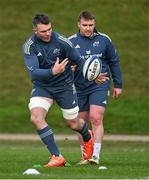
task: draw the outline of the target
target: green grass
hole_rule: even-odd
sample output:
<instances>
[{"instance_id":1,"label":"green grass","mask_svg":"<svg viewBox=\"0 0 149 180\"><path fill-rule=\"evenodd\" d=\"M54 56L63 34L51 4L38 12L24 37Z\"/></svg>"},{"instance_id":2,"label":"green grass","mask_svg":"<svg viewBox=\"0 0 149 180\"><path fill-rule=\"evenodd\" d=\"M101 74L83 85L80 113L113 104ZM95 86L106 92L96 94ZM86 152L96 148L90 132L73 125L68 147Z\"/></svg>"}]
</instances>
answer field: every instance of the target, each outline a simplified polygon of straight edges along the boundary
<instances>
[{"instance_id":1,"label":"green grass","mask_svg":"<svg viewBox=\"0 0 149 180\"><path fill-rule=\"evenodd\" d=\"M101 155L101 161L100 166L105 166L109 169L105 170L98 170L98 166L94 165L94 166L89 165L85 166L80 166L76 165L80 158L80 153L79 146L78 142L74 141L59 141L57 142L59 146L62 153L65 157L68 162L71 163L71 167L51 168L47 169L43 168L36 168L42 174L38 176L27 175L23 175L23 173L26 169L31 168L36 164L45 164L48 160L48 152L40 142L32 142L24 141L26 142L12 141L1 141L0 154L1 163L0 164L0 178L7 179L13 178L26 179L32 179L37 178L44 179L106 179L125 179L125 178L141 179L149 177L148 169L149 165L149 147L147 143L143 142L104 142L104 144Z\"/></svg>"},{"instance_id":2,"label":"green grass","mask_svg":"<svg viewBox=\"0 0 149 180\"><path fill-rule=\"evenodd\" d=\"M148 35L149 23L149 15L148 10L149 4L149 0L123 0L119 1L115 0L94 0L90 1L82 0L63 0L61 1L45 0L42 3L38 0L32 0L28 1L24 0L5 0L0 3L1 8L0 15L0 21L2 24L0 27L0 52L1 56L0 61L0 87L1 91L0 96L0 132L8 132L13 133L18 132L22 133L29 132L33 132L33 128L29 122L29 114L27 109L28 99L31 88L31 83L25 68L22 56L21 47L24 42L32 33L32 27L31 20L33 15L38 12L45 12L49 14L53 25L53 30L68 36L74 33L78 30L76 23L77 17L80 11L87 9L93 12L96 16L97 29L109 35L112 39L118 50L120 56L123 75L123 97L118 101L111 100L106 112L105 121L105 130L109 133L121 133L144 134L148 134L149 132L148 118L149 114L148 112L149 106L148 102L149 98L148 92L149 86L148 80L149 74L149 61L148 63L149 55L148 48L149 40ZM52 127L58 132L69 132L65 125L60 112L57 107L50 111L48 119L51 123Z\"/></svg>"}]
</instances>

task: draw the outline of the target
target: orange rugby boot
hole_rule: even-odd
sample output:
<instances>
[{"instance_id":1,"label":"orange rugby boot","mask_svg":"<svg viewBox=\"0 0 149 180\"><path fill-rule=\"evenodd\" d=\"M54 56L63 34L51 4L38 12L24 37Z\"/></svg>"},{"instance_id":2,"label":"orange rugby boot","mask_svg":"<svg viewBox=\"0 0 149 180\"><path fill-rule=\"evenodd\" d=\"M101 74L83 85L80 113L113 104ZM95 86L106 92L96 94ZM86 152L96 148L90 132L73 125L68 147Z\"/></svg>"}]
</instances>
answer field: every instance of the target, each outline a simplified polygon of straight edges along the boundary
<instances>
[{"instance_id":1,"label":"orange rugby boot","mask_svg":"<svg viewBox=\"0 0 149 180\"><path fill-rule=\"evenodd\" d=\"M49 164L47 164L43 166L47 168L50 167L56 167L65 166L66 162L66 161L63 156L57 156L53 155L48 163Z\"/></svg>"},{"instance_id":2,"label":"orange rugby boot","mask_svg":"<svg viewBox=\"0 0 149 180\"><path fill-rule=\"evenodd\" d=\"M92 157L93 151L94 140L93 137L93 133L90 129L89 131L90 135L91 135L91 139L87 142L83 141L82 143L83 149L83 153L82 156L83 154L83 159L86 160L90 159Z\"/></svg>"}]
</instances>

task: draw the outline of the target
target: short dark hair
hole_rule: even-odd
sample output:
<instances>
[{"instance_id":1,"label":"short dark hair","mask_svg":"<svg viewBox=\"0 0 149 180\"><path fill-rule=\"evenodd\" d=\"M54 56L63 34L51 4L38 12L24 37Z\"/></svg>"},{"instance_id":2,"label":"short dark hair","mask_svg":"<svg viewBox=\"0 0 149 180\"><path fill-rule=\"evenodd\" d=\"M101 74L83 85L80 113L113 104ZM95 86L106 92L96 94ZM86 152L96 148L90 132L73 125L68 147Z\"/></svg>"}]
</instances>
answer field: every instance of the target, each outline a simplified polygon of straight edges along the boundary
<instances>
[{"instance_id":1,"label":"short dark hair","mask_svg":"<svg viewBox=\"0 0 149 180\"><path fill-rule=\"evenodd\" d=\"M38 24L42 23L40 24L46 24L46 25L50 23L50 20L47 14L43 13L39 13L35 15L32 19L32 23L35 28Z\"/></svg>"},{"instance_id":2,"label":"short dark hair","mask_svg":"<svg viewBox=\"0 0 149 180\"><path fill-rule=\"evenodd\" d=\"M82 20L82 18L86 20L90 20L95 19L95 17L91 12L87 11L83 11L79 14L78 19L79 22L81 18Z\"/></svg>"}]
</instances>

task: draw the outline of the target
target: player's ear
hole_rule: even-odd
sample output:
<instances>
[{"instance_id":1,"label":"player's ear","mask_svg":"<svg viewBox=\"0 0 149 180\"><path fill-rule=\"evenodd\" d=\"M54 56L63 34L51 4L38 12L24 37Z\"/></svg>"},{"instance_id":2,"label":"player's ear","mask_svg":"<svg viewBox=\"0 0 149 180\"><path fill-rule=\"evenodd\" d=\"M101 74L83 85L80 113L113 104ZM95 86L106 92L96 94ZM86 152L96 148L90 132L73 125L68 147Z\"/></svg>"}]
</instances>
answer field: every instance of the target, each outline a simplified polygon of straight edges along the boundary
<instances>
[{"instance_id":1,"label":"player's ear","mask_svg":"<svg viewBox=\"0 0 149 180\"><path fill-rule=\"evenodd\" d=\"M37 32L36 28L34 28L32 29L35 34L37 34Z\"/></svg>"},{"instance_id":2,"label":"player's ear","mask_svg":"<svg viewBox=\"0 0 149 180\"><path fill-rule=\"evenodd\" d=\"M80 28L80 22L78 22L78 28Z\"/></svg>"}]
</instances>

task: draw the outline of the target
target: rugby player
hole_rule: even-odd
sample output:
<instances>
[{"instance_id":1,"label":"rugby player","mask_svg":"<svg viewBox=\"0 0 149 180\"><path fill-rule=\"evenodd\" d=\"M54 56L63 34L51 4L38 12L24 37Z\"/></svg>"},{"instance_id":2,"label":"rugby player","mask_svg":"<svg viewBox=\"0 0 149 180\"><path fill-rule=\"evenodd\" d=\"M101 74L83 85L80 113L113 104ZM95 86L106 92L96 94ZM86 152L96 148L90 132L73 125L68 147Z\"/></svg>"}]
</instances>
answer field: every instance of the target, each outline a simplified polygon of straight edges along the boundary
<instances>
[{"instance_id":1,"label":"rugby player","mask_svg":"<svg viewBox=\"0 0 149 180\"><path fill-rule=\"evenodd\" d=\"M50 167L65 166L66 162L65 158L61 154L55 142L52 130L50 126L45 119L47 115L49 109L52 105L55 100L60 108L68 126L73 130L79 133L83 139L82 145L84 149L83 155L84 159L90 158L93 152L93 140L92 133L88 129L86 122L81 118L79 118L78 113L79 110L77 98L76 91L74 84L74 76L71 67L72 64L76 64L78 69L82 69L84 62L81 58L79 53L77 49L75 49L71 42L63 36L56 32L52 32L52 26L50 21L48 15L43 13L39 13L34 16L32 21L34 34L24 43L23 48L23 55L26 66L29 72L32 83L32 88L30 100L29 107L31 118L32 123L34 124L41 139L48 149L51 154L50 161L44 167Z\"/></svg>"},{"instance_id":2,"label":"rugby player","mask_svg":"<svg viewBox=\"0 0 149 180\"><path fill-rule=\"evenodd\" d=\"M107 35L97 31L95 27L95 17L90 11L84 11L80 13L78 20L78 24L79 32L69 37L69 39L80 53L82 59L86 60L92 56L96 56L101 59L102 63L102 72L105 76L101 78L97 78L96 81L89 81L83 77L83 73L78 68L74 71L75 79L75 84L77 92L79 108L79 114L82 119L86 120L87 123L91 122L93 130L94 138L94 149L93 153L92 158L86 159L82 158L82 159L79 163L80 165L85 164L92 163L99 164L100 154L104 133L103 120L104 115L106 106L108 102L109 94L111 85L110 84L110 73L114 88L112 94L113 98L118 98L122 93L122 81L120 65L120 60L116 49L113 44L111 39ZM81 144L81 150L83 153L83 148Z\"/></svg>"}]
</instances>

